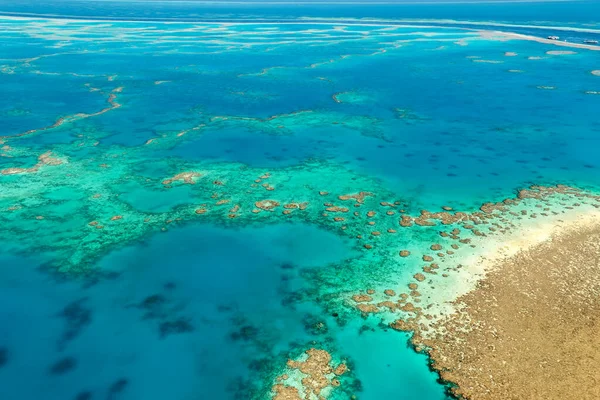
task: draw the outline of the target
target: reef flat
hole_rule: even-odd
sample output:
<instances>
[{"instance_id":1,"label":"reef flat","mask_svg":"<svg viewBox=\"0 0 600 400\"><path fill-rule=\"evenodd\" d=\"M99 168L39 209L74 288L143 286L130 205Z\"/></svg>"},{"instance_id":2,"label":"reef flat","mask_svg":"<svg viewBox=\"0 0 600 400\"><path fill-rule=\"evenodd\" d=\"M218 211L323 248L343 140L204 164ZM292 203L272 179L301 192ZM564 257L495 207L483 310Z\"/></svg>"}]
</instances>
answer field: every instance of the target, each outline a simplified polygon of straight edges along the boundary
<instances>
[{"instance_id":1,"label":"reef flat","mask_svg":"<svg viewBox=\"0 0 600 400\"><path fill-rule=\"evenodd\" d=\"M600 360L599 300L600 214L594 213L582 215L555 228L549 239L498 262L474 290L456 300L458 311L435 323L432 332L424 333L433 367L440 372L441 378L458 385L451 390L460 398L502 399L507 397L526 398L569 398L592 399L600 396L596 366Z\"/></svg>"},{"instance_id":2,"label":"reef flat","mask_svg":"<svg viewBox=\"0 0 600 400\"><path fill-rule=\"evenodd\" d=\"M594 111L600 107L598 67L595 49L557 50L555 43L454 26L409 26L381 22L346 24L335 21L276 23L104 21L39 18L0 18L0 43L8 50L1 55L0 142L0 318L0 386L8 388L9 398L36 399L41 392L50 400L107 398L118 400L166 398L265 399L377 399L398 397L438 400L460 395L478 398L489 392L483 376L465 373L459 358L458 343L469 340L479 355L488 331L447 335L468 317L489 325L505 321L479 310L490 297L514 308L518 299L541 316L564 322L556 326L557 347L576 315L560 317L511 293L509 277L521 277L534 293L551 293L555 276L536 282L532 276L552 272L523 267L526 254L540 258L579 233L556 233L557 240L545 243L554 231L580 218L591 218L600 206L597 153L600 129ZM497 365L489 375L502 376L505 394L530 393L511 385L513 377ZM499 327L515 336L534 319ZM577 269L563 275L552 273L575 286ZM560 300L577 308L584 298ZM582 296L597 287L591 279Z\"/></svg>"},{"instance_id":3,"label":"reef flat","mask_svg":"<svg viewBox=\"0 0 600 400\"><path fill-rule=\"evenodd\" d=\"M563 186L551 187L535 187L520 191L516 197L496 203L486 203L475 213L444 211L433 214L424 210L418 218L403 216L399 223L405 230L436 226L446 227L431 244L401 250L398 255L404 259L416 258L424 266L405 284L407 278L395 278L391 272L385 282L374 283L363 291L348 296L344 301L365 316L373 316L397 331L412 332L411 342L416 351L428 354L432 361L432 368L440 373L440 378L452 385L449 391L460 398L504 398L509 395L535 395L538 388L529 387L530 392L522 392L512 374L521 376L531 384L536 378L542 386L547 372L543 370L532 380L532 366L537 359L529 355L531 350L548 362L553 356L542 339L547 325L552 323L557 331L556 343L565 343L576 323L587 326L587 320L573 313L567 313L572 319L571 323L537 310L535 306L551 308L556 313L564 313L564 309L556 304L568 304L568 300L561 297L579 293L582 304L596 303L591 298L597 290L597 284L588 282L584 276L597 281L597 245L591 245L597 238L588 232L598 228L600 196ZM539 316L540 328L531 340L538 340L538 349L525 340L533 323L532 315ZM573 376L586 381L588 387L596 387L593 375L572 371ZM584 270L568 267L578 264L577 251L588 261ZM537 284L547 284L545 297L537 302ZM575 232L585 242L577 247L570 239ZM502 312L506 326L498 325L498 312ZM577 361L587 354L588 349L582 347L582 354L573 356ZM519 357L529 357L530 363L520 362ZM574 281L583 279L581 291ZM495 363L480 356L487 353ZM522 312L520 320L514 317L515 312ZM543 281L541 269L549 276ZM554 364L558 375L562 366ZM564 285L571 291L557 290ZM574 303L572 310L582 310ZM513 365L524 365L521 371ZM549 388L547 393L554 393L554 388ZM501 343L507 346L500 351ZM574 360L573 367L580 365ZM568 252L563 249L571 245ZM585 336L593 343L591 336Z\"/></svg>"}]
</instances>

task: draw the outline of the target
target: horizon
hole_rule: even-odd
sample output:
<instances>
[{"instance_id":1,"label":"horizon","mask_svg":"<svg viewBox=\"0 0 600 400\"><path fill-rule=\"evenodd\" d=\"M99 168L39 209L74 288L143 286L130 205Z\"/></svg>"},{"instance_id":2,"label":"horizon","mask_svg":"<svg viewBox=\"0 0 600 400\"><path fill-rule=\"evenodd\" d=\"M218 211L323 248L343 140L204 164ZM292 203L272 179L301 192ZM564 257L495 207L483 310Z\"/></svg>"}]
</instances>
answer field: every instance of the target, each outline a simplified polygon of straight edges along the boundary
<instances>
[{"instance_id":1,"label":"horizon","mask_svg":"<svg viewBox=\"0 0 600 400\"><path fill-rule=\"evenodd\" d=\"M295 5L302 5L309 4L313 5L320 4L326 5L331 4L366 5L400 5L404 4L409 5L450 4L483 4L506 3L576 3L591 2L591 0L379 0L371 1L349 0L302 0L298 1L294 0L53 0L46 3L57 3L80 2L91 3L95 2L102 3L185 3L212 4L265 4L282 5L286 4ZM37 4L42 3L38 0L0 0L0 4L7 3L11 4L20 3L32 3Z\"/></svg>"}]
</instances>

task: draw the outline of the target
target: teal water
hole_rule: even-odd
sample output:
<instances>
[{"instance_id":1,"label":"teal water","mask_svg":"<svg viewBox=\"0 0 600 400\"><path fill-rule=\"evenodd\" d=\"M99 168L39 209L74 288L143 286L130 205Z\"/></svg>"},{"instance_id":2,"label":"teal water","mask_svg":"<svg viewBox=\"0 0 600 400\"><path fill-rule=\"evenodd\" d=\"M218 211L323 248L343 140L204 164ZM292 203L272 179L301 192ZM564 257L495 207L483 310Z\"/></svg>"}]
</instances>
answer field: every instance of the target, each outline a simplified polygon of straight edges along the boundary
<instances>
[{"instance_id":1,"label":"teal water","mask_svg":"<svg viewBox=\"0 0 600 400\"><path fill-rule=\"evenodd\" d=\"M380 207L380 201L395 202L412 215L446 206L470 212L486 201L498 201L531 184L567 184L595 191L598 187L600 124L596 116L600 103L600 52L529 41L481 39L464 21L521 24L514 31L545 36L539 25L559 27L572 42L598 34L590 3L548 4L539 16L539 4L434 6L263 7L152 3L145 12L130 3L36 2L0 2L0 117L0 235L3 245L0 257L0 382L7 399L179 399L225 399L272 398L270 388L289 358L297 358L309 347L323 348L350 367L330 398L445 399L446 388L429 369L427 357L410 349L405 333L393 332L375 316L364 317L344 301L351 294L384 284L400 292L421 265L398 259L398 250L427 248L437 235L436 228L398 233L376 252L367 253L359 236L398 227L398 219L384 221L382 208L369 226L365 210ZM336 203L361 211L361 217L346 212L343 229L324 208ZM375 193L359 208L336 197L365 190ZM408 26L399 19L458 19L464 23ZM282 203L275 211L261 211L257 203L268 198ZM173 181L168 180L190 170L200 175ZM359 17L393 20L366 24ZM547 54L557 50L573 50L576 54ZM39 157L50 151L55 163ZM22 18L28 12L46 17Z\"/></svg>"},{"instance_id":2,"label":"teal water","mask_svg":"<svg viewBox=\"0 0 600 400\"><path fill-rule=\"evenodd\" d=\"M32 268L41 262L31 258L2 257L2 323L3 348L8 354L1 377L7 398L16 399L36 398L41 393L51 399L71 399L88 392L94 398L244 398L252 363L271 361L271 357L281 357L291 342L307 340L303 321L319 310L303 304L295 305L293 314L283 300L293 303L293 293L303 288L298 276L301 269L340 261L351 254L346 244L335 236L309 226L294 225L232 231L209 226L181 228L131 247L113 252L98 262L104 277L81 282L60 282ZM118 382L125 382L122 393L111 395L111 389ZM308 240L296 241L286 235L303 236Z\"/></svg>"}]
</instances>

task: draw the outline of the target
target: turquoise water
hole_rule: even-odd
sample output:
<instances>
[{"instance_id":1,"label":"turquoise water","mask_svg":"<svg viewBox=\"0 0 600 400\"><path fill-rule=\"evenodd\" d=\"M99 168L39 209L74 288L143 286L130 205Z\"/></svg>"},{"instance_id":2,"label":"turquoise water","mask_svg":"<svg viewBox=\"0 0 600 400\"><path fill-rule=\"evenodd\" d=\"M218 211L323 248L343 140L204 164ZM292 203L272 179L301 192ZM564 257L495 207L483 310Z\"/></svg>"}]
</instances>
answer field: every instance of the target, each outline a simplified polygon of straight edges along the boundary
<instances>
[{"instance_id":1,"label":"turquoise water","mask_svg":"<svg viewBox=\"0 0 600 400\"><path fill-rule=\"evenodd\" d=\"M421 263L398 258L400 248L419 252L438 239L437 227L400 232L379 238L379 233L398 228L399 208L412 215L446 206L470 212L485 202L501 200L532 184L567 184L594 191L598 189L600 126L596 117L600 104L600 52L522 40L483 40L468 22L520 24L507 30L541 36L557 31L573 42L599 34L591 3L547 4L538 15L539 4L434 6L332 6L280 7L151 3L144 11L129 3L37 2L0 2L0 117L0 235L3 244L0 259L0 384L7 399L192 399L272 398L271 387L287 363L312 347L325 349L350 368L329 398L445 399L447 388L428 367L428 358L409 347L406 334L392 331L377 315L361 315L347 300L352 294L381 286L401 292ZM354 204L337 196L367 191L373 195ZM435 19L439 22L408 26L399 19ZM325 210L333 205L351 207L348 213ZM273 211L262 208L264 199L278 202ZM366 252L364 235L377 247ZM397 201L394 211L379 203ZM359 17L380 19L366 25ZM551 54L558 50L571 50L576 54ZM441 19L462 20L458 25Z\"/></svg>"}]
</instances>

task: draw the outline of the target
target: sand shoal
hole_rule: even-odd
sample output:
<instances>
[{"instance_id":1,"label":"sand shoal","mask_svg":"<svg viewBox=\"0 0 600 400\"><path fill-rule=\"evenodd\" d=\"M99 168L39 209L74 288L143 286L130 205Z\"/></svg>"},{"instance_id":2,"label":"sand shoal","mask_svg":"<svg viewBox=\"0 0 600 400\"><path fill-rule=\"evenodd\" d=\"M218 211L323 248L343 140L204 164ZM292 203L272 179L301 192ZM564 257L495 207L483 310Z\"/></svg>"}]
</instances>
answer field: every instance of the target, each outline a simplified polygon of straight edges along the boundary
<instances>
[{"instance_id":1,"label":"sand shoal","mask_svg":"<svg viewBox=\"0 0 600 400\"><path fill-rule=\"evenodd\" d=\"M539 43L555 45L556 46L584 49L596 51L600 51L600 46L596 45L570 42L549 39L528 35L515 33L511 32L482 30L478 32L481 38L492 40L508 41L509 40L521 40L534 41ZM571 54L570 52L564 54Z\"/></svg>"}]
</instances>

